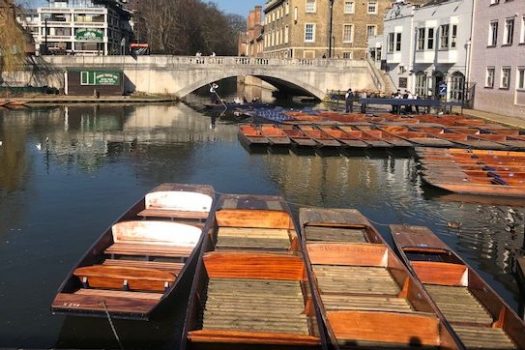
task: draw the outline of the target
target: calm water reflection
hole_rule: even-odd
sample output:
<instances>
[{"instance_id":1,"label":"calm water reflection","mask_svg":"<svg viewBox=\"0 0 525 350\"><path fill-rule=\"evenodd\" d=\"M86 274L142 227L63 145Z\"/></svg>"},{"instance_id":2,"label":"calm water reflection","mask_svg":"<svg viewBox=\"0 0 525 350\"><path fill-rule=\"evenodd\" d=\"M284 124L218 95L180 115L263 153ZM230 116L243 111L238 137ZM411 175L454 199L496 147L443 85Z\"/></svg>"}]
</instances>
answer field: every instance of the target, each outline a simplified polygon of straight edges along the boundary
<instances>
[{"instance_id":1,"label":"calm water reflection","mask_svg":"<svg viewBox=\"0 0 525 350\"><path fill-rule=\"evenodd\" d=\"M299 206L356 207L377 224L377 228L388 238L387 223L420 224L430 226L481 272L509 303L517 307L518 291L510 272L514 253L522 246L524 217L523 209L504 206L492 206L440 201L429 188L422 187L412 157L407 153L369 152L354 154L297 154L289 151L249 153L238 143L236 126L219 122L211 129L211 120L183 105L171 106L147 106L133 107L94 106L0 112L0 266L0 347L53 347L103 348L119 347L105 319L68 318L50 315L49 306L56 290L71 267L108 224L147 191L162 182L210 183L220 192L284 194L295 210ZM168 313L155 322L115 322L124 347L167 348L176 344L187 296L183 291Z\"/></svg>"}]
</instances>

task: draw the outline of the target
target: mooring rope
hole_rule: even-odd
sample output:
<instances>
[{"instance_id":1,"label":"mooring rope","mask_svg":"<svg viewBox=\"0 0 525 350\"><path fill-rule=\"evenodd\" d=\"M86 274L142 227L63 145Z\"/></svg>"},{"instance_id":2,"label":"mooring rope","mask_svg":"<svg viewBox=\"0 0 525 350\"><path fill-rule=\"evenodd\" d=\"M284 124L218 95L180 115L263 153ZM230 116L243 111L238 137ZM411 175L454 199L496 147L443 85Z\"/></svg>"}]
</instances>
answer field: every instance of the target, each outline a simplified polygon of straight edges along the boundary
<instances>
[{"instance_id":1,"label":"mooring rope","mask_svg":"<svg viewBox=\"0 0 525 350\"><path fill-rule=\"evenodd\" d=\"M118 335L115 327L112 320L110 315L105 301L102 301L106 315L112 330L115 337L119 345L120 350L124 350L124 348Z\"/></svg>"}]
</instances>

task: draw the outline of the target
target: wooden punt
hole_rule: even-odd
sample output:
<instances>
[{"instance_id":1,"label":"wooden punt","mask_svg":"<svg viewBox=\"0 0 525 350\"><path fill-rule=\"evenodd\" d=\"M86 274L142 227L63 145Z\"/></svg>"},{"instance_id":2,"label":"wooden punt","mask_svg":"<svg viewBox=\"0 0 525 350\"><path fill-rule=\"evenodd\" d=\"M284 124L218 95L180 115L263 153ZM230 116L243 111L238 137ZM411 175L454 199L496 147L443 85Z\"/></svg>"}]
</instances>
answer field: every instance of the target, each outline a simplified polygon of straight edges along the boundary
<instances>
[{"instance_id":1,"label":"wooden punt","mask_svg":"<svg viewBox=\"0 0 525 350\"><path fill-rule=\"evenodd\" d=\"M419 226L397 225L390 226L395 244L403 260L421 282L437 307L450 324L466 349L525 349L525 324L516 314L477 272L463 260L428 228Z\"/></svg>"},{"instance_id":2,"label":"wooden punt","mask_svg":"<svg viewBox=\"0 0 525 350\"><path fill-rule=\"evenodd\" d=\"M359 130L360 130L371 136L384 141L388 143L394 147L412 147L413 145L412 143L402 138L396 136L390 133L384 131L380 129L369 126L358 126Z\"/></svg>"},{"instance_id":3,"label":"wooden punt","mask_svg":"<svg viewBox=\"0 0 525 350\"><path fill-rule=\"evenodd\" d=\"M343 145L338 141L319 129L314 126L310 125L300 125L299 128L308 136L312 139L316 141L320 147L340 147Z\"/></svg>"},{"instance_id":4,"label":"wooden punt","mask_svg":"<svg viewBox=\"0 0 525 350\"><path fill-rule=\"evenodd\" d=\"M181 349L318 349L322 347L324 336L322 324L317 316L317 308L314 302L299 239L288 208L282 197L246 195L222 195L215 216L216 224L209 234L207 242L203 245L202 258L198 264L192 288L185 322Z\"/></svg>"},{"instance_id":5,"label":"wooden punt","mask_svg":"<svg viewBox=\"0 0 525 350\"><path fill-rule=\"evenodd\" d=\"M95 316L134 319L149 319L154 311L160 307L177 288L186 271L195 266L208 221L209 212L213 210L214 192L212 187L205 185L163 184L148 193L105 231L68 275L60 287L50 307L53 313L87 316Z\"/></svg>"},{"instance_id":6,"label":"wooden punt","mask_svg":"<svg viewBox=\"0 0 525 350\"><path fill-rule=\"evenodd\" d=\"M453 131L445 128L431 127L425 127L421 128L414 128L414 130L425 132L439 138L444 139L469 148L486 149L494 150L495 149L503 149L509 147L499 143L488 140L483 139L474 134L466 133L461 133L458 131Z\"/></svg>"},{"instance_id":7,"label":"wooden punt","mask_svg":"<svg viewBox=\"0 0 525 350\"><path fill-rule=\"evenodd\" d=\"M280 125L280 127L283 131L291 140L293 145L300 147L314 147L318 145L318 143L303 132L298 126L294 125Z\"/></svg>"},{"instance_id":8,"label":"wooden punt","mask_svg":"<svg viewBox=\"0 0 525 350\"><path fill-rule=\"evenodd\" d=\"M324 132L328 135L342 143L350 147L361 148L365 148L369 146L368 144L354 136L340 129L336 126L318 126L320 130Z\"/></svg>"},{"instance_id":9,"label":"wooden punt","mask_svg":"<svg viewBox=\"0 0 525 350\"><path fill-rule=\"evenodd\" d=\"M415 279L373 226L361 213L352 209L342 209L300 208L301 235L307 256L314 294L318 302L331 344L336 349L404 349L408 348L459 349L458 341L448 325L440 319L431 301L420 283Z\"/></svg>"},{"instance_id":10,"label":"wooden punt","mask_svg":"<svg viewBox=\"0 0 525 350\"><path fill-rule=\"evenodd\" d=\"M239 131L238 135L240 140L248 146L255 145L253 146L260 145L269 145L269 140L262 134L260 129L254 124L240 124L239 127Z\"/></svg>"},{"instance_id":11,"label":"wooden punt","mask_svg":"<svg viewBox=\"0 0 525 350\"><path fill-rule=\"evenodd\" d=\"M386 132L410 142L416 146L446 147L452 147L455 145L451 142L446 140L440 139L434 136L424 132L414 131L404 126L383 126L379 128Z\"/></svg>"},{"instance_id":12,"label":"wooden punt","mask_svg":"<svg viewBox=\"0 0 525 350\"><path fill-rule=\"evenodd\" d=\"M378 148L389 148L393 146L392 144L381 139L374 135L367 133L355 126L350 126L340 125L339 128L345 132L359 139L367 144L371 147Z\"/></svg>"},{"instance_id":13,"label":"wooden punt","mask_svg":"<svg viewBox=\"0 0 525 350\"><path fill-rule=\"evenodd\" d=\"M516 258L516 265L515 269L517 281L521 291L524 296L525 294L525 256L520 256Z\"/></svg>"},{"instance_id":14,"label":"wooden punt","mask_svg":"<svg viewBox=\"0 0 525 350\"><path fill-rule=\"evenodd\" d=\"M291 141L287 134L280 128L274 124L263 124L259 126L262 135L267 138L270 144L276 146L290 145Z\"/></svg>"}]
</instances>

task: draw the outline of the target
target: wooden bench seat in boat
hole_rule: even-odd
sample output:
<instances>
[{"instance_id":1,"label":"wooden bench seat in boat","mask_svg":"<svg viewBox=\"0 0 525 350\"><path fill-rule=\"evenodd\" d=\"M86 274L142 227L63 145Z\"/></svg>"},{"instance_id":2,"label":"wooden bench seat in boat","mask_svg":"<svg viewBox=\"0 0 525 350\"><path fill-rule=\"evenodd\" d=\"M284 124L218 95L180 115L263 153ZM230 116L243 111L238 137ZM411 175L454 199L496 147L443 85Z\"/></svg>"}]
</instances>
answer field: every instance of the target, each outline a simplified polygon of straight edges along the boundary
<instances>
[{"instance_id":1,"label":"wooden bench seat in boat","mask_svg":"<svg viewBox=\"0 0 525 350\"><path fill-rule=\"evenodd\" d=\"M322 299L324 306L327 311L350 310L389 311L400 312L412 312L412 309L406 298L380 296L348 295L336 295L324 294Z\"/></svg>"},{"instance_id":2,"label":"wooden bench seat in boat","mask_svg":"<svg viewBox=\"0 0 525 350\"><path fill-rule=\"evenodd\" d=\"M145 209L137 214L138 216L159 218L182 219L187 219L206 220L211 209L213 198L207 194L195 192L183 191L167 191L156 191L146 194L145 199Z\"/></svg>"},{"instance_id":3,"label":"wooden bench seat in boat","mask_svg":"<svg viewBox=\"0 0 525 350\"><path fill-rule=\"evenodd\" d=\"M94 288L120 289L129 290L155 291L162 292L170 286L175 281L176 277L173 273L154 269L116 266L98 265L88 266L75 269L74 273L87 287Z\"/></svg>"},{"instance_id":4,"label":"wooden bench seat in boat","mask_svg":"<svg viewBox=\"0 0 525 350\"><path fill-rule=\"evenodd\" d=\"M106 259L101 265L116 266L134 267L141 268L151 268L161 270L165 270L170 272L176 275L181 271L185 264L183 263L179 263L159 261L130 260L122 259Z\"/></svg>"},{"instance_id":5,"label":"wooden bench seat in boat","mask_svg":"<svg viewBox=\"0 0 525 350\"><path fill-rule=\"evenodd\" d=\"M113 255L132 255L150 257L156 256L163 257L180 257L185 258L189 256L196 245L199 241L202 234L202 230L192 225L188 225L174 222L156 221L123 221L112 226L112 233L114 244L108 247L104 253Z\"/></svg>"},{"instance_id":6,"label":"wooden bench seat in boat","mask_svg":"<svg viewBox=\"0 0 525 350\"><path fill-rule=\"evenodd\" d=\"M141 294L152 294L150 293L127 292L132 294L132 298L128 295L110 294L114 291L105 291L107 295L90 295L79 293L90 289L81 289L74 293L58 293L53 303L55 307L61 306L70 309L81 311L96 312L105 313L106 310L112 313L126 313L131 309L136 313L148 313L159 301L159 299L154 299L149 297L145 297Z\"/></svg>"}]
</instances>

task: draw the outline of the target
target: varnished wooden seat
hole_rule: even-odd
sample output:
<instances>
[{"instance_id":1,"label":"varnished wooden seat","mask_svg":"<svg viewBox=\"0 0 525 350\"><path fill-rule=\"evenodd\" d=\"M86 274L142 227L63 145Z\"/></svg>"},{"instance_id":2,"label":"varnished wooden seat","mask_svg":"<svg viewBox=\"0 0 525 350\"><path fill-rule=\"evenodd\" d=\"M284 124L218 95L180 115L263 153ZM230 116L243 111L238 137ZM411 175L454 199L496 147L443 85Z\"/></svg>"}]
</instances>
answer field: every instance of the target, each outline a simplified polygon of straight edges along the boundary
<instances>
[{"instance_id":1,"label":"varnished wooden seat","mask_svg":"<svg viewBox=\"0 0 525 350\"><path fill-rule=\"evenodd\" d=\"M85 287L98 288L132 290L155 291L162 292L170 286L175 280L175 275L169 272L153 269L100 265L89 266L77 268L74 273L83 283Z\"/></svg>"},{"instance_id":2,"label":"varnished wooden seat","mask_svg":"<svg viewBox=\"0 0 525 350\"><path fill-rule=\"evenodd\" d=\"M354 242L352 243L361 242L366 242L366 232L364 229L356 228L337 228L333 227L313 226L306 226L304 230L307 241L337 242Z\"/></svg>"},{"instance_id":3,"label":"varnished wooden seat","mask_svg":"<svg viewBox=\"0 0 525 350\"><path fill-rule=\"evenodd\" d=\"M148 218L158 218L179 219L183 219L192 220L190 219L199 220L206 220L208 216L208 212L194 212L174 210L164 209L158 209L153 208L149 209L146 209L136 214L141 217Z\"/></svg>"},{"instance_id":4,"label":"varnished wooden seat","mask_svg":"<svg viewBox=\"0 0 525 350\"><path fill-rule=\"evenodd\" d=\"M131 291L111 290L82 288L72 294L78 295L98 297L120 298L129 298L145 300L160 300L163 295L162 293L139 292L135 291Z\"/></svg>"},{"instance_id":5,"label":"varnished wooden seat","mask_svg":"<svg viewBox=\"0 0 525 350\"><path fill-rule=\"evenodd\" d=\"M405 298L378 296L350 295L335 295L325 294L323 297L323 302L324 306L327 311L348 310L360 310L381 311L412 312L412 308Z\"/></svg>"}]
</instances>

